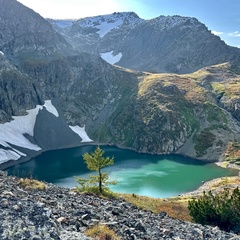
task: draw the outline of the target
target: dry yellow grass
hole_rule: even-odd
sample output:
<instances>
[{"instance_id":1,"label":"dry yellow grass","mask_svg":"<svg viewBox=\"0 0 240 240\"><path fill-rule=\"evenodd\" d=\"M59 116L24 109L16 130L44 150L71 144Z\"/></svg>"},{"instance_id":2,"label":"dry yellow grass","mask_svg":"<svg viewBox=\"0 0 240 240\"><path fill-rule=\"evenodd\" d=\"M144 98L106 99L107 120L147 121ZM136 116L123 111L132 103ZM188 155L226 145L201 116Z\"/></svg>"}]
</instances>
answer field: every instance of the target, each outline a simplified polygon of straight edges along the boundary
<instances>
[{"instance_id":1,"label":"dry yellow grass","mask_svg":"<svg viewBox=\"0 0 240 240\"><path fill-rule=\"evenodd\" d=\"M230 80L219 83L216 82L212 84L213 89L217 92L224 92L224 93L228 98L232 98L239 97L240 93L240 80L239 78L235 78L235 79Z\"/></svg>"},{"instance_id":2,"label":"dry yellow grass","mask_svg":"<svg viewBox=\"0 0 240 240\"><path fill-rule=\"evenodd\" d=\"M140 196L133 194L122 194L121 196L127 201L144 210L148 210L153 212L156 213L162 212L162 211L167 213L170 217L183 220L186 221L191 221L191 217L189 214L188 206L188 202L189 198L171 198L167 199L157 198L152 198L144 196Z\"/></svg>"},{"instance_id":3,"label":"dry yellow grass","mask_svg":"<svg viewBox=\"0 0 240 240\"><path fill-rule=\"evenodd\" d=\"M37 180L25 178L26 179L21 178L19 181L19 185L26 189L44 190L48 189L47 188L46 184L43 182Z\"/></svg>"},{"instance_id":4,"label":"dry yellow grass","mask_svg":"<svg viewBox=\"0 0 240 240\"><path fill-rule=\"evenodd\" d=\"M167 212L168 215L173 218L182 220L187 221L192 221L192 217L189 215L188 204L188 200L190 199L186 199L182 200L177 198L175 199L170 199L159 204L158 211L158 212L165 211L163 212Z\"/></svg>"},{"instance_id":5,"label":"dry yellow grass","mask_svg":"<svg viewBox=\"0 0 240 240\"><path fill-rule=\"evenodd\" d=\"M153 89L158 89L160 85L161 86L175 85L180 91L185 92L185 98L190 101L196 101L205 102L206 100L206 90L199 85L198 81L191 75L189 75L165 74L153 74L145 76L141 82L139 83L139 87L138 96L142 97L143 96L149 93Z\"/></svg>"},{"instance_id":6,"label":"dry yellow grass","mask_svg":"<svg viewBox=\"0 0 240 240\"><path fill-rule=\"evenodd\" d=\"M100 224L93 226L89 228L85 231L85 233L87 236L97 240L121 240L112 229L111 229L107 226L103 224Z\"/></svg>"}]
</instances>

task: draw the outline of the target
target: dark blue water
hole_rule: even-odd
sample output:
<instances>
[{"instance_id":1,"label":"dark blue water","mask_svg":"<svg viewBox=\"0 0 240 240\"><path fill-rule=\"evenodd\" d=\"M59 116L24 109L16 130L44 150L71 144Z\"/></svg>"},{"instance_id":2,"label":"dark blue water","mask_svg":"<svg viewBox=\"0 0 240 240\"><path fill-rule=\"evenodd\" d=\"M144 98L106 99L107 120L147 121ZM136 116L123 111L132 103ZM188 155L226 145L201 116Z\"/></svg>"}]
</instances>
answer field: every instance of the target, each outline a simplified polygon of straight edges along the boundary
<instances>
[{"instance_id":1,"label":"dark blue water","mask_svg":"<svg viewBox=\"0 0 240 240\"><path fill-rule=\"evenodd\" d=\"M208 164L188 158L174 155L160 156L156 155L140 154L133 151L119 149L115 147L104 146L100 147L105 151L105 156L114 156L115 160L113 165L102 170L109 171L110 180L117 180L118 184L110 187L114 192L131 193L154 197L167 197L176 196L182 193L194 190L201 185L202 181L210 180L214 178L236 175L237 171L221 168L212 163ZM42 180L66 187L72 187L76 186L75 176L87 177L90 172L87 168L83 160L82 155L87 152L92 153L96 147L91 145L68 149L50 151L43 153L30 161L16 165L8 169L9 174L13 174L22 177L27 177L32 176L37 179Z\"/></svg>"}]
</instances>

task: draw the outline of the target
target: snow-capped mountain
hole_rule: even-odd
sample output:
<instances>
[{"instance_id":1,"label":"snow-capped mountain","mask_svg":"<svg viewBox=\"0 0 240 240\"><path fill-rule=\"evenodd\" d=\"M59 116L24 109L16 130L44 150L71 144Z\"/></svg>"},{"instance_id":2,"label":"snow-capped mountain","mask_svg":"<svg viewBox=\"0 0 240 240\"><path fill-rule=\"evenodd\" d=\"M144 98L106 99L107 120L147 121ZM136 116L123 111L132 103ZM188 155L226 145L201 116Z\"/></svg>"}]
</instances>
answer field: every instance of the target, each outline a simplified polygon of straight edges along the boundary
<instances>
[{"instance_id":1,"label":"snow-capped mountain","mask_svg":"<svg viewBox=\"0 0 240 240\"><path fill-rule=\"evenodd\" d=\"M81 52L86 52L93 53L100 56L109 63L136 70L154 72L164 72L185 73L192 72L203 67L232 60L239 54L240 50L226 45L218 36L213 35L207 27L195 18L178 16L160 16L156 18L148 20L144 20L140 18L133 12L124 12L81 19L73 21L57 20L48 20L57 31L65 37L65 39Z\"/></svg>"},{"instance_id":2,"label":"snow-capped mountain","mask_svg":"<svg viewBox=\"0 0 240 240\"><path fill-rule=\"evenodd\" d=\"M106 15L102 15L94 17L89 17L77 20L56 20L48 19L48 20L54 27L55 28L59 30L60 29L64 30L76 27L83 28L88 28L95 29L95 33L97 33L101 38L103 37L112 30L114 29L118 29L125 25L132 28L143 22L144 20L138 17L136 13L130 12L125 12L119 13L120 12Z\"/></svg>"},{"instance_id":3,"label":"snow-capped mountain","mask_svg":"<svg viewBox=\"0 0 240 240\"><path fill-rule=\"evenodd\" d=\"M119 13L120 12L111 14L93 17L89 17L77 20L55 20L47 19L53 25L54 29L63 35L75 48L81 52L86 52L93 53L98 55L103 56L103 59L108 60L109 58L111 64L119 61L121 57L121 52L112 46L112 41L116 41L119 45L123 41L127 34L133 29L140 24L144 22L144 20L138 17L138 15L132 12L125 12ZM118 53L116 54L116 50Z\"/></svg>"}]
</instances>

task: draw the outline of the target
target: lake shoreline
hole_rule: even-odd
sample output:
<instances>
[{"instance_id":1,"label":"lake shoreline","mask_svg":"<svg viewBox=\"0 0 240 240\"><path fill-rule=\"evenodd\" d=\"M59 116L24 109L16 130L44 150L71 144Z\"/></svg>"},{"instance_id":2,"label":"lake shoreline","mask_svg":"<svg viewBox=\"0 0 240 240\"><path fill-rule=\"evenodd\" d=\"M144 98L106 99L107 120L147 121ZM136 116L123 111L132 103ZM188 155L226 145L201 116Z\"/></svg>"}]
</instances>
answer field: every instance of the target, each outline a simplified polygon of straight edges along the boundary
<instances>
[{"instance_id":1,"label":"lake shoreline","mask_svg":"<svg viewBox=\"0 0 240 240\"><path fill-rule=\"evenodd\" d=\"M208 163L190 158L186 158L179 154L157 155L139 153L128 149L124 149L108 144L109 145L101 144L106 156L114 156L116 159L112 170L108 169L114 173L110 177L120 183L111 191L125 193L133 193L146 196L159 198L170 197L197 189L205 181L219 177L226 176L236 176L238 172L231 170L224 170L213 163ZM40 180L66 187L71 188L76 185L75 176L87 175L89 171L83 161L81 161L82 157L85 152L93 152L96 145L101 145L94 143L82 143L81 146L57 150L42 152L38 152L40 155L30 161L11 167L6 170L11 175L28 178L30 174ZM191 174L196 171L196 174ZM127 186L123 183L126 182Z\"/></svg>"},{"instance_id":2,"label":"lake shoreline","mask_svg":"<svg viewBox=\"0 0 240 240\"><path fill-rule=\"evenodd\" d=\"M226 188L231 189L238 188L236 187L240 188L240 176L232 176L228 177L225 177L215 178L206 182L203 183L200 187L193 191L188 192L180 195L179 197L186 198L193 198L201 196L203 193L204 192L208 193L207 192L211 191L214 193L220 192Z\"/></svg>"},{"instance_id":3,"label":"lake shoreline","mask_svg":"<svg viewBox=\"0 0 240 240\"><path fill-rule=\"evenodd\" d=\"M67 149L71 148L75 148L85 146L109 146L116 147L123 150L128 150L133 151L140 154L145 154L163 156L174 155L184 157L202 162L207 163L218 163L217 159L216 161L211 160L194 158L190 156L183 154L174 153L162 154L153 153L145 152L140 152L135 150L135 149L127 147L123 147L117 144L104 143L88 142L82 142L84 143L76 144L68 145L68 146L51 149L42 149L38 151L31 151L31 153L26 156L21 156L19 159L15 160L10 160L6 162L0 164L0 170L4 171L6 169L15 165L29 161L33 158L34 158L40 155L45 152L59 150Z\"/></svg>"},{"instance_id":4,"label":"lake shoreline","mask_svg":"<svg viewBox=\"0 0 240 240\"><path fill-rule=\"evenodd\" d=\"M233 169L240 170L240 166L238 166L235 164L226 164L226 162L223 162L215 160L216 161L211 160L194 158L190 156L182 154L173 153L165 154L157 154L145 152L139 152L132 148L126 147L121 146L117 144L104 143L88 142L81 142L83 143L69 145L65 147L61 147L52 149L47 149L45 150L43 149L36 152L32 152L29 155L20 157L18 160L10 160L1 164L0 165L0 170L4 170L15 165L29 161L33 158L34 158L40 155L45 152L49 151L62 150L71 148L75 148L85 146L111 146L116 147L123 150L130 150L140 154L145 154L163 156L174 155L184 157L201 162L208 163L214 163L218 166L224 168L229 168Z\"/></svg>"}]
</instances>

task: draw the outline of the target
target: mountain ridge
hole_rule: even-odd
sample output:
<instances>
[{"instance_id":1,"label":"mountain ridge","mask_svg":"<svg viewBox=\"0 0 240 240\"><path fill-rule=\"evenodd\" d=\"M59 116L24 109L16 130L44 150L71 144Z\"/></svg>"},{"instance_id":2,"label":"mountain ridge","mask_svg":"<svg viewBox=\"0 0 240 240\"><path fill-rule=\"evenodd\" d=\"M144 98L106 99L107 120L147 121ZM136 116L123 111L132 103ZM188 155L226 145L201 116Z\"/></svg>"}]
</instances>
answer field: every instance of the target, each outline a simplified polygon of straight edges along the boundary
<instances>
[{"instance_id":1,"label":"mountain ridge","mask_svg":"<svg viewBox=\"0 0 240 240\"><path fill-rule=\"evenodd\" d=\"M69 55L73 54L73 50L71 50L71 46L61 35L54 31L51 25L42 17L31 9L26 7L20 3L15 0L0 0L1 6L0 13L1 17L0 46L0 50L12 60L15 64L19 64L19 62L25 61L30 59L32 60L37 60L44 59L45 62L49 56L52 58L61 55Z\"/></svg>"},{"instance_id":2,"label":"mountain ridge","mask_svg":"<svg viewBox=\"0 0 240 240\"><path fill-rule=\"evenodd\" d=\"M235 60L240 51L238 48L231 47L227 45L217 36L211 33L205 25L193 17L184 17L176 15L172 16L160 16L152 19L146 20L140 18L133 12L122 12L85 18L74 21L73 25L65 28L56 27L56 23L60 24L61 20L55 21L48 19L48 20L58 32L78 50L99 55L110 53L113 57L119 54L122 56L113 63L123 67L141 71L154 72L190 73L207 66Z\"/></svg>"}]
</instances>

